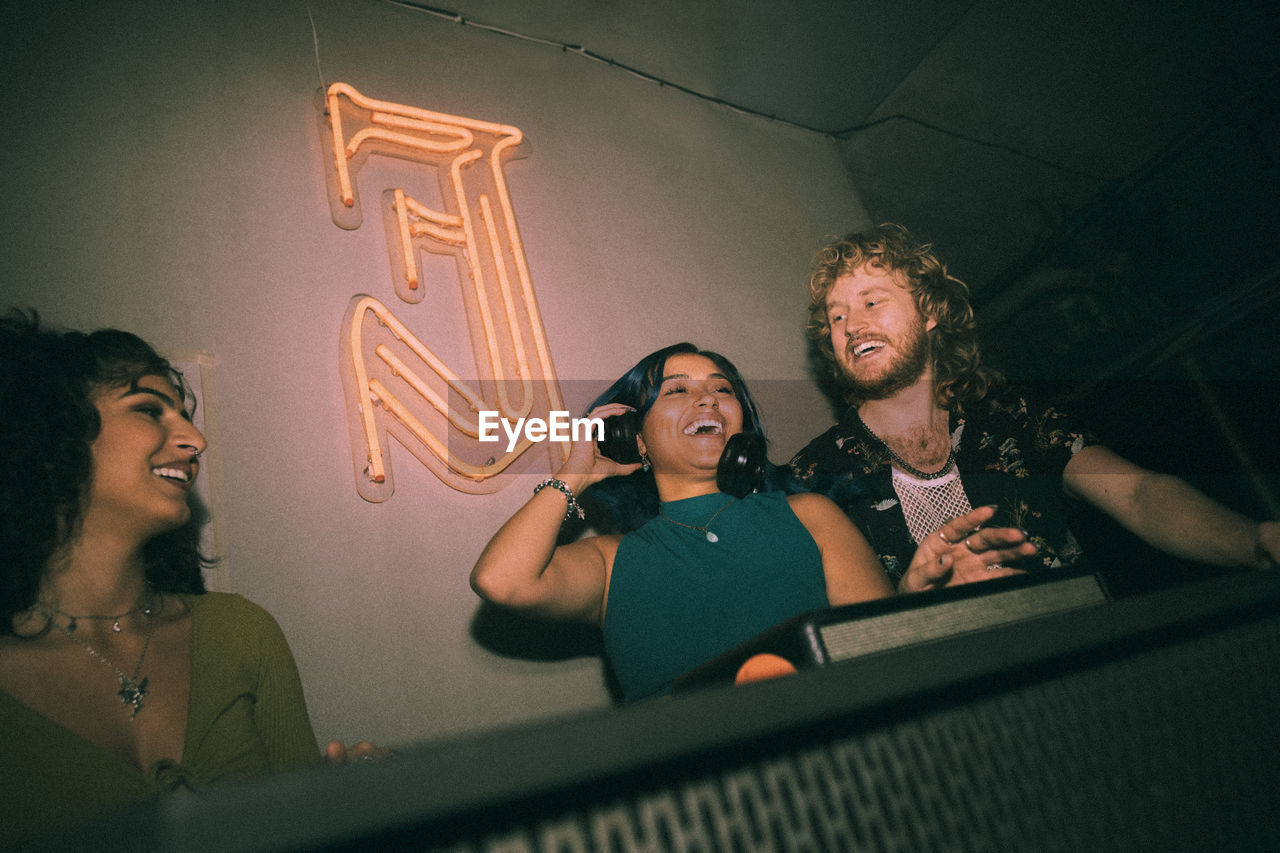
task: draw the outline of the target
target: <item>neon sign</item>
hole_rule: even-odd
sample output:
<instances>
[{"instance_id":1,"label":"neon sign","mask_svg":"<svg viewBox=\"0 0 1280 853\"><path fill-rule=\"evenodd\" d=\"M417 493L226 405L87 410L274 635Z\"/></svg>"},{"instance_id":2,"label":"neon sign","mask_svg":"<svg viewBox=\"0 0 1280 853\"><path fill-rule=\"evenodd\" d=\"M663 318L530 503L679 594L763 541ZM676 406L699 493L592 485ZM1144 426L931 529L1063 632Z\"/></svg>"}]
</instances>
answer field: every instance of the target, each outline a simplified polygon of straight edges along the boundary
<instances>
[{"instance_id":1,"label":"neon sign","mask_svg":"<svg viewBox=\"0 0 1280 853\"><path fill-rule=\"evenodd\" d=\"M368 501L385 501L394 491L388 436L395 438L445 483L465 493L493 492L506 485L497 475L527 466L521 458L534 444L526 439L504 453L479 441L478 412L489 409L512 421L565 409L504 176L504 165L524 139L518 128L369 99L345 83L334 83L326 93L322 121L327 150L326 176L333 222L346 230L358 229L363 220L357 175L369 156L392 156L435 169L444 210L432 208L397 186L383 190L382 202L395 294L418 317L434 316L432 288L421 261L423 251L455 257L474 362L473 380L447 365L384 301L361 293L352 298L342 325L340 350L358 493ZM547 441L547 453L553 469L566 459L567 444Z\"/></svg>"}]
</instances>

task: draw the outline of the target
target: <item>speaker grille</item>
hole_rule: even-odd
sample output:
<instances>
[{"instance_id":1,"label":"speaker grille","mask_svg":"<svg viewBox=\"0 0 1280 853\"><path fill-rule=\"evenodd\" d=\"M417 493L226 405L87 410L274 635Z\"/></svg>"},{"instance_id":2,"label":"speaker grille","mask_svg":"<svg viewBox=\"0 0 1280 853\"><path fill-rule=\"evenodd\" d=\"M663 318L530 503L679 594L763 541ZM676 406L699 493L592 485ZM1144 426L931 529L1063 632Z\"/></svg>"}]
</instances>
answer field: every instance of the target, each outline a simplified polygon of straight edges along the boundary
<instances>
[{"instance_id":1,"label":"speaker grille","mask_svg":"<svg viewBox=\"0 0 1280 853\"><path fill-rule=\"evenodd\" d=\"M1002 591L995 594L956 600L933 606L902 610L823 626L817 631L829 661L841 661L910 644L935 640L1035 617L1105 602L1107 597L1094 575L1085 575L1037 585Z\"/></svg>"},{"instance_id":2,"label":"speaker grille","mask_svg":"<svg viewBox=\"0 0 1280 853\"><path fill-rule=\"evenodd\" d=\"M1080 662L1005 684L972 685L929 702L925 713L902 707L881 709L874 720L845 720L752 755L750 749L653 771L546 801L527 803L412 833L417 843L449 851L814 851L1033 850L1091 851L1257 849L1275 844L1280 765L1275 709L1280 707L1280 617L1271 618L1101 662Z\"/></svg>"}]
</instances>

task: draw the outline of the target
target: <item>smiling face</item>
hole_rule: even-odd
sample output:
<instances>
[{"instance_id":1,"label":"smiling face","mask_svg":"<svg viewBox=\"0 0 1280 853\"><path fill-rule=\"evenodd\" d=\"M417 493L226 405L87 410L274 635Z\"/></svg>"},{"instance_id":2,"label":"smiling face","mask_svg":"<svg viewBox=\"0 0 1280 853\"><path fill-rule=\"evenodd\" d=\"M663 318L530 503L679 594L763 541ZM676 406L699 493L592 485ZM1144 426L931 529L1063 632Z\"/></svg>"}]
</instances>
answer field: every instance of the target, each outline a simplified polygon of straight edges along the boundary
<instances>
[{"instance_id":1,"label":"smiling face","mask_svg":"<svg viewBox=\"0 0 1280 853\"><path fill-rule=\"evenodd\" d=\"M729 380L710 358L697 354L679 353L667 358L656 398L646 414L642 425L640 443L642 451L649 456L656 477L678 476L714 481L719 460L727 438L742 431L743 423L742 407Z\"/></svg>"},{"instance_id":2,"label":"smiling face","mask_svg":"<svg viewBox=\"0 0 1280 853\"><path fill-rule=\"evenodd\" d=\"M146 375L130 386L103 389L93 398L102 424L98 435L91 445L93 472L84 513L85 530L105 523L111 530L139 536L140 542L184 524L190 513L186 500L198 470L196 456L206 448L205 438L190 421L175 387L165 378Z\"/></svg>"},{"instance_id":3,"label":"smiling face","mask_svg":"<svg viewBox=\"0 0 1280 853\"><path fill-rule=\"evenodd\" d=\"M826 298L827 318L832 347L844 379L857 394L865 399L884 399L925 377L929 367L929 349L927 332L936 326L936 320L923 318L901 274L865 264L851 274L838 277Z\"/></svg>"}]
</instances>

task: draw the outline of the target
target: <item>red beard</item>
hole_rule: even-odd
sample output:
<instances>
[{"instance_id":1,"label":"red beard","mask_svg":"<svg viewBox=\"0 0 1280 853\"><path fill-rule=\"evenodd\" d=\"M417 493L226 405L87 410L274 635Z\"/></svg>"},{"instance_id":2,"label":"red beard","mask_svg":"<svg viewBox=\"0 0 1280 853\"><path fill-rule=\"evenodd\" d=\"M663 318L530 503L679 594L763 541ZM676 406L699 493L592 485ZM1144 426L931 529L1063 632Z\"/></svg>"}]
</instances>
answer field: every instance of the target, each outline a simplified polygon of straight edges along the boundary
<instances>
[{"instance_id":1,"label":"red beard","mask_svg":"<svg viewBox=\"0 0 1280 853\"><path fill-rule=\"evenodd\" d=\"M853 340L846 342L846 358L840 362L844 385L855 395L863 400L874 400L885 399L913 385L923 374L929 358L929 343L923 320L918 317L915 323L900 338L885 338L893 352L887 365L868 365L860 371L857 359L853 359L851 351L855 344Z\"/></svg>"}]
</instances>

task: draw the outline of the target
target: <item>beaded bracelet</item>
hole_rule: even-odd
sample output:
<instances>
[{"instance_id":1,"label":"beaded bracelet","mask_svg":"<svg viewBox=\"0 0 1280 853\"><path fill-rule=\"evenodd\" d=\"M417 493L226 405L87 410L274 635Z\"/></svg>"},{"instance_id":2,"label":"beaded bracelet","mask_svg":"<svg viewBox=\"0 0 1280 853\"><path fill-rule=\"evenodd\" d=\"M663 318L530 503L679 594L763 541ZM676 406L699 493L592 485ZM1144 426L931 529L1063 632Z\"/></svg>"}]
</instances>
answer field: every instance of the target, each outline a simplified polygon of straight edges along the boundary
<instances>
[{"instance_id":1,"label":"beaded bracelet","mask_svg":"<svg viewBox=\"0 0 1280 853\"><path fill-rule=\"evenodd\" d=\"M571 488L561 480L554 478L548 478L537 485L533 491L534 496L544 488L550 486L563 493L567 500L568 504L564 520L568 520L576 515L579 520L585 520L584 512L578 503Z\"/></svg>"}]
</instances>

